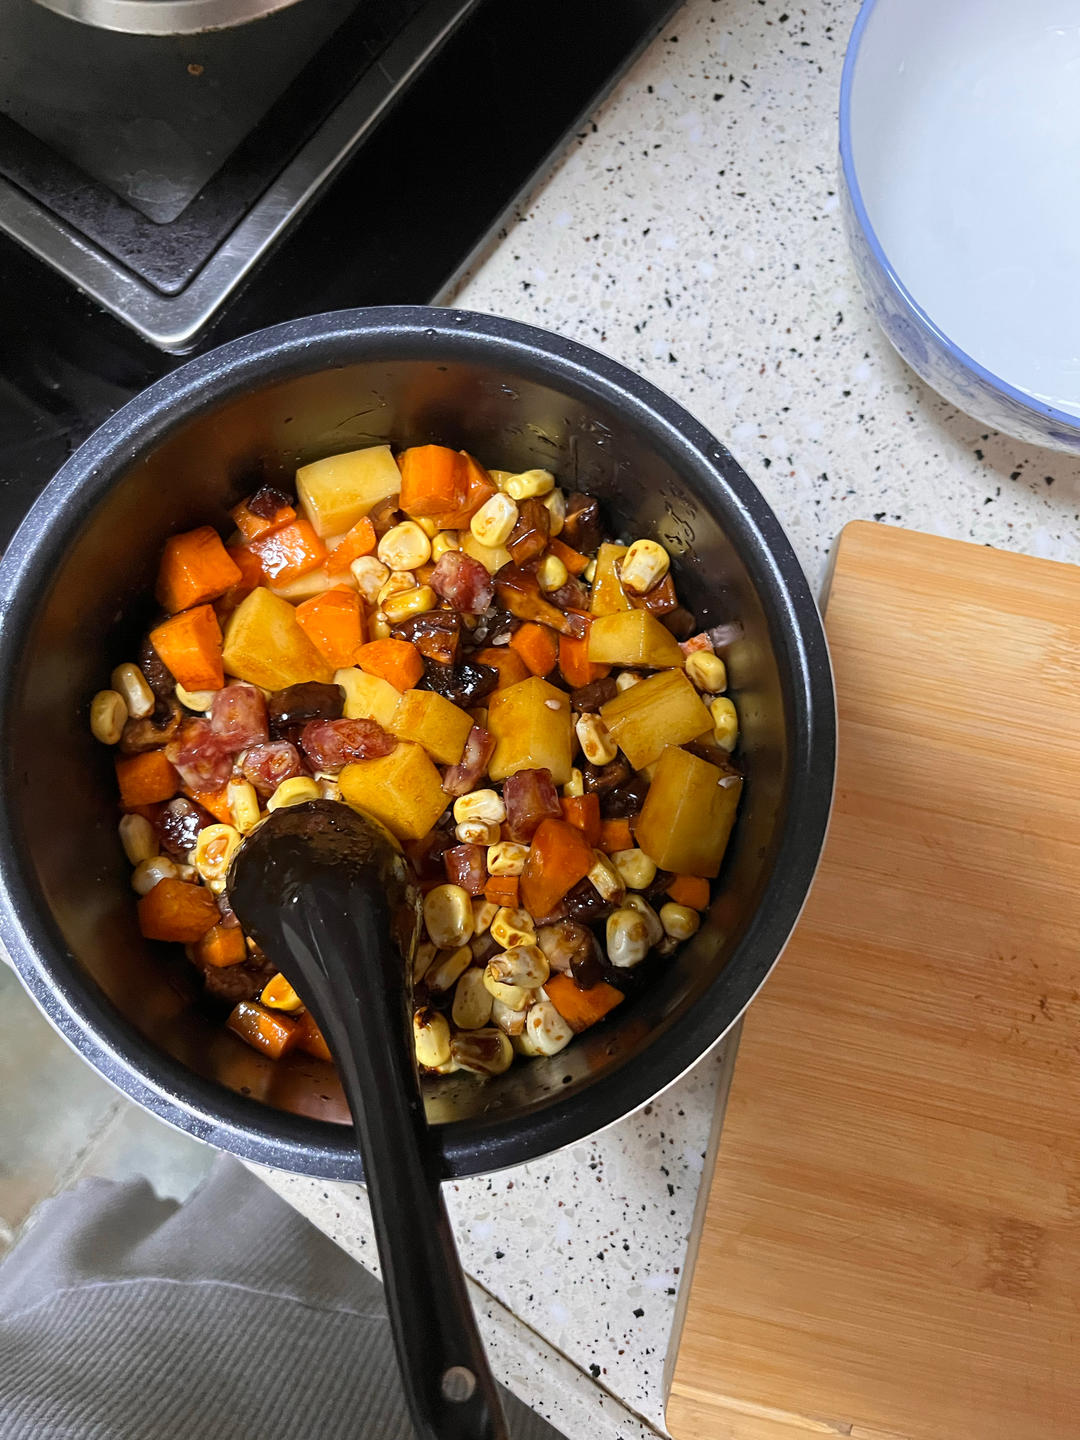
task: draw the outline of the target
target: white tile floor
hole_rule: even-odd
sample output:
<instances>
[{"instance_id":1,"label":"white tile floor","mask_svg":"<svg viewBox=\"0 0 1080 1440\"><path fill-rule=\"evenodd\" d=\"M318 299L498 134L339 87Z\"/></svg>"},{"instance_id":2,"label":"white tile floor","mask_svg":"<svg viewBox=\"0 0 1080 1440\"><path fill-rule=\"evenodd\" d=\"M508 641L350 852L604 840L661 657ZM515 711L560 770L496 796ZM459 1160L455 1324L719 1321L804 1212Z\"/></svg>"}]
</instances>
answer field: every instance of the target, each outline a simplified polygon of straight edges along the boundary
<instances>
[{"instance_id":1,"label":"white tile floor","mask_svg":"<svg viewBox=\"0 0 1080 1440\"><path fill-rule=\"evenodd\" d=\"M35 1007L13 972L0 962L0 1255L12 1244L37 1203L88 1174L120 1179L144 1175L161 1196L184 1198L207 1172L216 1154L212 1148L170 1129L112 1089L57 1035Z\"/></svg>"}]
</instances>

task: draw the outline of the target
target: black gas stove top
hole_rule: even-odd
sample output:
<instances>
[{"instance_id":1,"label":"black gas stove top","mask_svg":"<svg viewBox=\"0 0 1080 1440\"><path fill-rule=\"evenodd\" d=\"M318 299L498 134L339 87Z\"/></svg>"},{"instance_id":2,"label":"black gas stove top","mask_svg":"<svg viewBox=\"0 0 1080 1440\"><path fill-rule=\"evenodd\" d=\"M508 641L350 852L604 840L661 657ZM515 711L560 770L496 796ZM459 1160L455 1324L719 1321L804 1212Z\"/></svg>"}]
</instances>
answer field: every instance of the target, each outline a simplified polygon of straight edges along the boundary
<instances>
[{"instance_id":1,"label":"black gas stove top","mask_svg":"<svg viewBox=\"0 0 1080 1440\"><path fill-rule=\"evenodd\" d=\"M673 9L672 0L620 0L615 6L560 0L316 0L289 10L291 63L244 85L254 51L235 43L271 21L237 30L213 51L215 75L234 74L244 102L229 110L227 90L200 93L186 143L165 120L175 109L146 75L135 81L142 119L130 135L130 97L117 98L122 72L112 77L107 125L83 91L64 109L54 75L49 90L12 59L11 27L0 23L0 200L0 333L0 545L5 543L39 490L82 439L120 404L181 361L144 337L153 327L122 321L72 283L62 264L31 253L37 231L12 239L29 207L50 207L52 224L103 255L152 298L184 295L229 251L261 203L327 120L341 116L365 80L363 133L294 208L195 328L185 353L197 353L250 330L302 315L356 305L438 302L545 166ZM183 62L206 75L210 50L191 39ZM0 21L16 6L24 17L37 9L30 0L0 0ZM76 26L94 47L110 39ZM74 24L48 14L48 24Z\"/></svg>"}]
</instances>

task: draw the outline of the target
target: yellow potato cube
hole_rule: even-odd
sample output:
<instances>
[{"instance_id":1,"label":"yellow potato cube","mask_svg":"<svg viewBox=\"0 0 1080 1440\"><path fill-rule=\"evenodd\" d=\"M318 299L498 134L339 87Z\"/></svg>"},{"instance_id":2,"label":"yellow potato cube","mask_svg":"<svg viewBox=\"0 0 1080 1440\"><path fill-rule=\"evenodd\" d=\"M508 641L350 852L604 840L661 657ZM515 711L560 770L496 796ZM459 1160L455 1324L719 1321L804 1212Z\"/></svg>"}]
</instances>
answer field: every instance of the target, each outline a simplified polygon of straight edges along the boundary
<instances>
[{"instance_id":1,"label":"yellow potato cube","mask_svg":"<svg viewBox=\"0 0 1080 1440\"><path fill-rule=\"evenodd\" d=\"M618 695L601 707L601 716L613 739L637 771L649 765L658 758L667 746L679 746L707 732L711 737L713 723L710 713L693 685L681 669L670 669L651 676Z\"/></svg>"},{"instance_id":2,"label":"yellow potato cube","mask_svg":"<svg viewBox=\"0 0 1080 1440\"><path fill-rule=\"evenodd\" d=\"M504 546L494 547L488 546L477 540L470 529L466 527L459 532L459 537L462 551L483 564L490 574L494 574L504 565L511 562L512 557Z\"/></svg>"},{"instance_id":3,"label":"yellow potato cube","mask_svg":"<svg viewBox=\"0 0 1080 1440\"><path fill-rule=\"evenodd\" d=\"M307 681L330 682L333 673L296 620L294 607L286 600L259 586L244 599L227 622L224 636L223 659L225 671L232 676L269 690L276 690Z\"/></svg>"},{"instance_id":4,"label":"yellow potato cube","mask_svg":"<svg viewBox=\"0 0 1080 1440\"><path fill-rule=\"evenodd\" d=\"M627 546L606 542L600 545L596 558L596 568L591 589L591 610L594 615L607 615L632 609L631 603L624 591L616 569L616 564L627 552Z\"/></svg>"},{"instance_id":5,"label":"yellow potato cube","mask_svg":"<svg viewBox=\"0 0 1080 1440\"><path fill-rule=\"evenodd\" d=\"M301 507L318 535L325 538L347 531L381 501L399 492L401 484L400 472L388 445L380 445L328 457L299 468L296 475L297 490Z\"/></svg>"},{"instance_id":6,"label":"yellow potato cube","mask_svg":"<svg viewBox=\"0 0 1080 1440\"><path fill-rule=\"evenodd\" d=\"M439 771L421 745L401 741L390 755L351 763L342 768L339 779L342 800L354 808L370 815L385 826L399 840L421 839L431 829L451 800L443 790Z\"/></svg>"},{"instance_id":7,"label":"yellow potato cube","mask_svg":"<svg viewBox=\"0 0 1080 1440\"><path fill-rule=\"evenodd\" d=\"M675 638L652 613L645 609L632 609L627 611L597 616L590 629L588 655L590 661L600 664L646 667L656 669L683 665L685 658Z\"/></svg>"},{"instance_id":8,"label":"yellow potato cube","mask_svg":"<svg viewBox=\"0 0 1080 1440\"><path fill-rule=\"evenodd\" d=\"M355 666L336 671L333 678L345 691L344 716L349 719L365 718L374 720L385 729L390 730L402 693L388 681L381 677L367 674Z\"/></svg>"},{"instance_id":9,"label":"yellow potato cube","mask_svg":"<svg viewBox=\"0 0 1080 1440\"><path fill-rule=\"evenodd\" d=\"M333 585L349 585L353 582L351 576L347 571L344 577L335 577L332 582L323 567L319 566L315 569L283 586L270 586L273 593L295 605L323 593Z\"/></svg>"},{"instance_id":10,"label":"yellow potato cube","mask_svg":"<svg viewBox=\"0 0 1080 1440\"><path fill-rule=\"evenodd\" d=\"M660 869L709 878L717 876L736 815L742 789L742 777L728 773L680 748L669 746L661 755L634 832L638 846Z\"/></svg>"},{"instance_id":11,"label":"yellow potato cube","mask_svg":"<svg viewBox=\"0 0 1080 1440\"><path fill-rule=\"evenodd\" d=\"M501 781L522 769L548 769L556 787L569 782L572 766L573 744L569 696L539 677L531 677L493 693L488 700L488 729L497 742L489 767L492 780Z\"/></svg>"},{"instance_id":12,"label":"yellow potato cube","mask_svg":"<svg viewBox=\"0 0 1080 1440\"><path fill-rule=\"evenodd\" d=\"M471 716L444 697L434 692L412 689L401 696L389 729L400 739L413 741L421 745L435 761L445 765L456 765L460 760L473 723Z\"/></svg>"}]
</instances>

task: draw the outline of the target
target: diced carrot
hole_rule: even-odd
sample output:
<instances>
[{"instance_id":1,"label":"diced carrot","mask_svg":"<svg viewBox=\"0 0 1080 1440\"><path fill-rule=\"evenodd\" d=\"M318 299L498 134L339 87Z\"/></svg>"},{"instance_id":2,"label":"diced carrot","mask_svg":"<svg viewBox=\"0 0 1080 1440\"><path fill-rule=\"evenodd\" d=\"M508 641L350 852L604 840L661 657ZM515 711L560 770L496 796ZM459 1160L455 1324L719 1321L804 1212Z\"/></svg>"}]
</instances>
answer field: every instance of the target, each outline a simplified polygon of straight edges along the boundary
<instances>
[{"instance_id":1,"label":"diced carrot","mask_svg":"<svg viewBox=\"0 0 1080 1440\"><path fill-rule=\"evenodd\" d=\"M510 639L510 646L519 654L531 673L542 677L547 676L556 665L558 657L558 637L550 628L535 622L526 622L518 627Z\"/></svg>"},{"instance_id":2,"label":"diced carrot","mask_svg":"<svg viewBox=\"0 0 1080 1440\"><path fill-rule=\"evenodd\" d=\"M508 646L490 646L476 652L470 658L476 662L495 668L500 675L495 689L500 690L529 678L530 671L520 654L514 647Z\"/></svg>"},{"instance_id":3,"label":"diced carrot","mask_svg":"<svg viewBox=\"0 0 1080 1440\"><path fill-rule=\"evenodd\" d=\"M315 1058L326 1061L332 1061L330 1049L310 1012L305 1012L296 1018L297 1032L296 1047Z\"/></svg>"},{"instance_id":4,"label":"diced carrot","mask_svg":"<svg viewBox=\"0 0 1080 1440\"><path fill-rule=\"evenodd\" d=\"M600 797L596 792L581 796L561 797L559 802L565 821L582 831L591 847L595 847L599 844L601 833Z\"/></svg>"},{"instance_id":5,"label":"diced carrot","mask_svg":"<svg viewBox=\"0 0 1080 1440\"><path fill-rule=\"evenodd\" d=\"M368 642L360 646L356 653L355 664L366 673L377 676L388 681L400 691L408 690L418 683L424 672L423 659L414 644L392 637Z\"/></svg>"},{"instance_id":6,"label":"diced carrot","mask_svg":"<svg viewBox=\"0 0 1080 1440\"><path fill-rule=\"evenodd\" d=\"M229 546L227 552L240 571L240 580L226 592L225 598L234 601L233 609L254 589L266 583L260 559L246 546Z\"/></svg>"},{"instance_id":7,"label":"diced carrot","mask_svg":"<svg viewBox=\"0 0 1080 1440\"><path fill-rule=\"evenodd\" d=\"M216 968L223 968L244 962L249 957L244 935L239 926L233 925L228 927L216 922L195 945L196 962Z\"/></svg>"},{"instance_id":8,"label":"diced carrot","mask_svg":"<svg viewBox=\"0 0 1080 1440\"><path fill-rule=\"evenodd\" d=\"M667 893L672 901L696 910L703 910L708 907L710 896L710 885L708 879L702 877L686 875L676 875L667 887Z\"/></svg>"},{"instance_id":9,"label":"diced carrot","mask_svg":"<svg viewBox=\"0 0 1080 1440\"><path fill-rule=\"evenodd\" d=\"M430 517L443 529L464 529L481 506L496 493L497 489L485 468L469 454L462 452L466 473L466 487L464 501L455 509L446 511Z\"/></svg>"},{"instance_id":10,"label":"diced carrot","mask_svg":"<svg viewBox=\"0 0 1080 1440\"><path fill-rule=\"evenodd\" d=\"M519 901L519 880L517 876L490 876L487 881L484 892L485 899L501 907L517 909Z\"/></svg>"},{"instance_id":11,"label":"diced carrot","mask_svg":"<svg viewBox=\"0 0 1080 1440\"><path fill-rule=\"evenodd\" d=\"M589 632L593 617L584 615L585 632L581 639L566 635L559 635L559 668L565 682L573 688L583 687L610 674L611 666L588 661Z\"/></svg>"},{"instance_id":12,"label":"diced carrot","mask_svg":"<svg viewBox=\"0 0 1080 1440\"><path fill-rule=\"evenodd\" d=\"M216 791L199 790L188 786L182 786L182 793L209 812L218 821L223 824L233 824L228 797L228 789L227 785Z\"/></svg>"},{"instance_id":13,"label":"diced carrot","mask_svg":"<svg viewBox=\"0 0 1080 1440\"><path fill-rule=\"evenodd\" d=\"M151 631L150 640L161 659L178 683L190 691L221 689L224 684L221 628L212 606L205 604L173 616Z\"/></svg>"},{"instance_id":14,"label":"diced carrot","mask_svg":"<svg viewBox=\"0 0 1080 1440\"><path fill-rule=\"evenodd\" d=\"M295 610L295 618L309 639L331 668L336 670L353 666L356 662L356 654L365 641L364 615L360 598L357 591L338 585L300 604Z\"/></svg>"},{"instance_id":15,"label":"diced carrot","mask_svg":"<svg viewBox=\"0 0 1080 1440\"><path fill-rule=\"evenodd\" d=\"M225 1021L226 1027L254 1048L274 1059L280 1058L299 1043L299 1033L298 1022L281 1013L270 1010L254 1002L239 1002Z\"/></svg>"},{"instance_id":16,"label":"diced carrot","mask_svg":"<svg viewBox=\"0 0 1080 1440\"><path fill-rule=\"evenodd\" d=\"M259 559L264 575L270 584L282 587L303 576L323 564L327 557L326 547L306 518L301 516L290 523L268 532L249 542L249 548Z\"/></svg>"},{"instance_id":17,"label":"diced carrot","mask_svg":"<svg viewBox=\"0 0 1080 1440\"><path fill-rule=\"evenodd\" d=\"M212 892L203 886L172 878L163 878L137 904L139 927L145 938L184 943L197 943L220 919L220 911Z\"/></svg>"},{"instance_id":18,"label":"diced carrot","mask_svg":"<svg viewBox=\"0 0 1080 1440\"><path fill-rule=\"evenodd\" d=\"M297 513L294 507L287 503L279 506L268 516L257 515L249 509L247 501L243 501L232 510L230 514L244 540L248 542L287 524L295 519Z\"/></svg>"},{"instance_id":19,"label":"diced carrot","mask_svg":"<svg viewBox=\"0 0 1080 1440\"><path fill-rule=\"evenodd\" d=\"M594 863L593 848L580 830L564 821L549 818L541 822L533 837L520 881L520 895L523 906L536 918L549 915L568 891L588 874Z\"/></svg>"},{"instance_id":20,"label":"diced carrot","mask_svg":"<svg viewBox=\"0 0 1080 1440\"><path fill-rule=\"evenodd\" d=\"M162 811L164 802L156 802L152 804L125 806L125 813L139 815L155 826Z\"/></svg>"},{"instance_id":21,"label":"diced carrot","mask_svg":"<svg viewBox=\"0 0 1080 1440\"><path fill-rule=\"evenodd\" d=\"M377 538L373 524L368 517L364 516L344 535L329 554L325 563L326 573L330 576L346 573L354 560L373 554L377 545Z\"/></svg>"},{"instance_id":22,"label":"diced carrot","mask_svg":"<svg viewBox=\"0 0 1080 1440\"><path fill-rule=\"evenodd\" d=\"M407 448L399 460L402 481L399 508L413 518L433 517L458 510L465 500L468 481L463 454L446 446L426 445Z\"/></svg>"},{"instance_id":23,"label":"diced carrot","mask_svg":"<svg viewBox=\"0 0 1080 1440\"><path fill-rule=\"evenodd\" d=\"M601 834L598 848L608 854L621 850L635 848L629 820L621 819L604 819L601 824Z\"/></svg>"},{"instance_id":24,"label":"diced carrot","mask_svg":"<svg viewBox=\"0 0 1080 1440\"><path fill-rule=\"evenodd\" d=\"M579 988L571 975L567 973L558 973L551 976L544 987L551 1002L575 1033L580 1033L599 1021L624 999L624 993L602 980L585 990Z\"/></svg>"},{"instance_id":25,"label":"diced carrot","mask_svg":"<svg viewBox=\"0 0 1080 1440\"><path fill-rule=\"evenodd\" d=\"M576 576L582 574L590 562L589 557L574 549L555 536L548 541L548 550L564 562L569 573Z\"/></svg>"},{"instance_id":26,"label":"diced carrot","mask_svg":"<svg viewBox=\"0 0 1080 1440\"><path fill-rule=\"evenodd\" d=\"M116 759L116 772L122 806L128 810L172 799L177 794L179 780L176 772L163 750L151 750L134 756Z\"/></svg>"},{"instance_id":27,"label":"diced carrot","mask_svg":"<svg viewBox=\"0 0 1080 1440\"><path fill-rule=\"evenodd\" d=\"M163 608L172 614L217 598L241 580L241 571L227 551L216 531L210 526L203 527L172 537L166 542L157 581L156 596Z\"/></svg>"}]
</instances>

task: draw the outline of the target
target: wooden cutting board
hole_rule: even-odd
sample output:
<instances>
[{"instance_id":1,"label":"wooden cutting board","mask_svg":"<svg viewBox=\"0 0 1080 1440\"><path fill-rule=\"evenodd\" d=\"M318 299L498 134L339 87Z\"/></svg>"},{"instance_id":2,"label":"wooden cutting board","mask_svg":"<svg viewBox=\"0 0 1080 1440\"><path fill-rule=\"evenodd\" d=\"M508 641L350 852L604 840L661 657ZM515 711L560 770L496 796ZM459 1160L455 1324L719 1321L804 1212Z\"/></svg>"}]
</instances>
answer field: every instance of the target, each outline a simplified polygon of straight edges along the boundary
<instances>
[{"instance_id":1,"label":"wooden cutting board","mask_svg":"<svg viewBox=\"0 0 1080 1440\"><path fill-rule=\"evenodd\" d=\"M675 1440L796 1440L803 1435L869 1440L1069 1440L1080 1437L1080 569L860 522L841 536L826 612L840 707L837 804L821 868L794 939L745 1020L666 1417Z\"/></svg>"}]
</instances>

